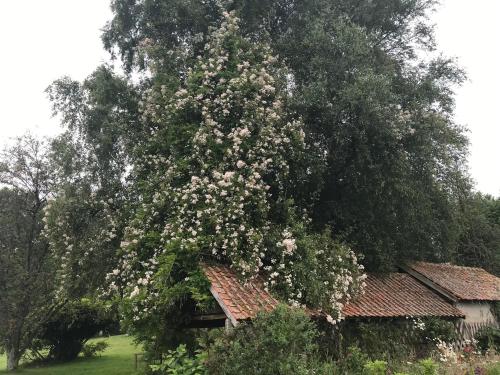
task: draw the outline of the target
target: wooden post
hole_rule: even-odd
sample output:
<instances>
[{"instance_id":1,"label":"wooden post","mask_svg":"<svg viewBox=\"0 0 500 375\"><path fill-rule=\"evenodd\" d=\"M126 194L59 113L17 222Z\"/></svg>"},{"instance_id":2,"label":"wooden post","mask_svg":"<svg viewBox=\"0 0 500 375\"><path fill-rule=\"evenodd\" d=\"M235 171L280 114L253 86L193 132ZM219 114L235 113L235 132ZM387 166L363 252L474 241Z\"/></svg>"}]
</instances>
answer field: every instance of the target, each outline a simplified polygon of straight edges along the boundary
<instances>
[{"instance_id":1,"label":"wooden post","mask_svg":"<svg viewBox=\"0 0 500 375\"><path fill-rule=\"evenodd\" d=\"M226 318L225 323L225 328L226 332L230 331L233 327L233 325L230 319L228 318Z\"/></svg>"}]
</instances>

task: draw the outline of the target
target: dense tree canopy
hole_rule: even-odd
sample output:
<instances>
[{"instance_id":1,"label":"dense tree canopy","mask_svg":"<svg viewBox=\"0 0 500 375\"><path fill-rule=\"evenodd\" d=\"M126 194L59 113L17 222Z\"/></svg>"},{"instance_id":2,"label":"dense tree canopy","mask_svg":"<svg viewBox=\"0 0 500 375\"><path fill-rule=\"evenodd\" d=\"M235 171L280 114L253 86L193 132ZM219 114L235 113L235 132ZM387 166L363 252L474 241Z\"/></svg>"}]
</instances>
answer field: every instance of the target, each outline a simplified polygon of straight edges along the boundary
<instances>
[{"instance_id":1,"label":"dense tree canopy","mask_svg":"<svg viewBox=\"0 0 500 375\"><path fill-rule=\"evenodd\" d=\"M295 193L295 200L304 208L310 208L315 226L330 225L365 255L367 266L375 269L391 267L396 261L412 258L448 259L457 239L458 223L457 203L469 189L464 167L467 142L462 129L452 121L453 102L452 85L462 82L463 74L450 60L439 56L424 61L418 58L418 50L433 51L433 33L426 16L436 2L427 0L406 0L382 1L271 0L267 1L232 1L222 2L229 10L235 9L241 19L242 33L249 38L269 42L273 52L283 60L289 69L289 88L293 93L292 108L301 115L305 125L306 141L314 155L323 156L309 161L310 176ZM222 13L220 1L116 0L112 4L114 15L103 36L106 47L123 57L127 69L150 69L171 80L183 79L191 62L203 48L209 27L220 24Z\"/></svg>"},{"instance_id":2,"label":"dense tree canopy","mask_svg":"<svg viewBox=\"0 0 500 375\"><path fill-rule=\"evenodd\" d=\"M481 267L498 276L500 275L500 199L478 193L474 195L466 201L462 209L464 218L463 229L460 233L459 242L456 250L455 259L461 264L471 266Z\"/></svg>"},{"instance_id":3,"label":"dense tree canopy","mask_svg":"<svg viewBox=\"0 0 500 375\"><path fill-rule=\"evenodd\" d=\"M125 231L120 265L109 275L114 289L125 294L126 306L125 312L132 327L155 332L164 319L175 317L177 326L182 323L177 316L180 310L193 314L193 301L198 309L203 309L211 299L199 263L214 261L229 264L245 281L262 273L267 287L290 304L315 306L324 310L332 321L340 319L341 305L355 294L363 279L356 257L346 246L333 241L330 234L318 235L311 231L307 215L300 212L290 198L297 182L289 177L292 164L301 159L304 151L303 123L287 111L286 76L276 59L264 45L252 43L239 35L238 19L233 14L225 13L226 20L211 35L203 53L187 75L185 82L174 93L165 85L157 85L147 92L141 104L144 125L150 129L150 137L140 143L130 177L134 182L140 204L136 206L134 217Z\"/></svg>"},{"instance_id":4,"label":"dense tree canopy","mask_svg":"<svg viewBox=\"0 0 500 375\"><path fill-rule=\"evenodd\" d=\"M47 212L47 237L54 252L63 260L60 281L69 295L78 296L96 292L104 283L104 277L114 266L116 251L120 244L125 218L127 194L125 177L132 158L135 140L144 136L137 127L139 94L125 80L116 76L108 66L101 66L81 84L66 77L54 82L47 91L53 103L54 112L62 115L62 124L66 130L52 142L51 158L56 180L57 199L52 202Z\"/></svg>"}]
</instances>

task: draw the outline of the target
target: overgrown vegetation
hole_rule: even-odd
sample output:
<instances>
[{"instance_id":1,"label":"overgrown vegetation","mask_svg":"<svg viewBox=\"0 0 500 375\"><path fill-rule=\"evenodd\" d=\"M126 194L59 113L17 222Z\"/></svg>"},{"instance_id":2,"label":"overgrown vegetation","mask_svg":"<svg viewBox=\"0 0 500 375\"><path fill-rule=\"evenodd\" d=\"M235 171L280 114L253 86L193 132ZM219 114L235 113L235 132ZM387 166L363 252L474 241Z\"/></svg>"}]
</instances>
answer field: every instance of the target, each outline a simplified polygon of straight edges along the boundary
<instances>
[{"instance_id":1,"label":"overgrown vegetation","mask_svg":"<svg viewBox=\"0 0 500 375\"><path fill-rule=\"evenodd\" d=\"M250 375L265 374L328 374L329 367L319 362L320 349L317 343L319 333L316 329L314 323L307 317L303 311L284 306L280 306L268 314L261 313L251 324L243 324L226 335L221 335L209 349L207 364L208 373L213 374L229 375L246 374Z\"/></svg>"},{"instance_id":2,"label":"overgrown vegetation","mask_svg":"<svg viewBox=\"0 0 500 375\"><path fill-rule=\"evenodd\" d=\"M475 336L477 343L478 348L484 353L489 350L500 352L500 329L497 327L484 327L477 332Z\"/></svg>"},{"instance_id":3,"label":"overgrown vegetation","mask_svg":"<svg viewBox=\"0 0 500 375\"><path fill-rule=\"evenodd\" d=\"M199 348L193 356L182 344L174 351L170 351L161 365L151 366L157 374L235 375L239 374L280 375L322 374L327 375L385 375L390 374L411 375L466 374L495 374L496 368L493 364L498 360L499 356L484 357L473 347L467 347L459 357L449 357L439 351L437 346L447 338L452 338L449 322L436 320L428 321L425 328L419 321L403 322L398 329L391 328L393 323L380 327L374 322L371 327L377 328L375 334L368 332L367 322L358 332L362 334L357 341L363 349L353 345L340 355L332 353L333 346L325 332L301 310L282 305L275 310L267 313L260 313L256 319L251 322L242 323L230 331L220 331L201 340ZM413 333L417 333L417 339L406 342ZM410 327L417 323L416 331L423 331L420 335ZM381 336L384 329L388 331L388 337ZM393 345L388 345L391 340L399 340ZM394 349L399 342L402 347ZM426 335L434 335L434 340ZM420 350L423 342L425 350ZM377 341L382 348L376 347Z\"/></svg>"},{"instance_id":4,"label":"overgrown vegetation","mask_svg":"<svg viewBox=\"0 0 500 375\"><path fill-rule=\"evenodd\" d=\"M101 343L96 343L86 346L87 341L100 333L103 334L113 325L115 317L103 304L85 299L77 301L72 301L67 303L59 310L43 325L42 330L38 338L40 347L38 351L48 350L47 358L56 361L70 361L76 359L80 353L90 357L104 350L107 347Z\"/></svg>"},{"instance_id":5,"label":"overgrown vegetation","mask_svg":"<svg viewBox=\"0 0 500 375\"><path fill-rule=\"evenodd\" d=\"M192 375L202 375L206 374L205 359L206 361L206 354L200 351L196 352L194 356L190 357L185 345L180 345L177 349L168 351L166 355L162 360L162 363L158 365L151 365L149 366L153 373L154 374L181 375L179 374Z\"/></svg>"},{"instance_id":6,"label":"overgrown vegetation","mask_svg":"<svg viewBox=\"0 0 500 375\"><path fill-rule=\"evenodd\" d=\"M382 273L410 260L450 261L484 267L498 275L500 268L500 200L473 192L466 164L468 141L463 128L455 123L453 89L466 78L453 61L436 52L428 16L437 2L433 0L237 0L111 0L113 17L103 32L103 42L129 75L119 75L112 66L102 66L81 83L64 76L46 89L55 112L62 119L63 133L46 144L26 135L0 156L0 350L7 353L7 367L13 371L26 351L58 360L73 360L81 353L92 357L105 349L105 344L85 342L109 324L98 299L118 305L124 328L143 344L150 360L166 357L166 362L150 369L158 373L269 374L378 374L398 370L427 375L436 371L434 362L427 359L407 368L396 368L406 361L431 356L436 343L448 351L452 325L438 320L359 322L341 328L343 306L363 290L366 269ZM243 282L260 275L267 290L294 309L282 307L221 336L193 357L197 332L186 329L195 311L207 311L214 306L200 263L222 263L232 268ZM296 308L320 308L327 324L319 329ZM478 335L481 348L497 345L498 331L489 330Z\"/></svg>"},{"instance_id":7,"label":"overgrown vegetation","mask_svg":"<svg viewBox=\"0 0 500 375\"><path fill-rule=\"evenodd\" d=\"M375 319L355 321L351 320L334 330L330 346L332 351L337 348L335 355L338 359L357 355L351 351L353 346L359 348L361 352L373 359L385 360L391 364L428 357L436 351L436 344L440 341L450 343L457 339L453 322L435 318L409 318L405 319Z\"/></svg>"}]
</instances>

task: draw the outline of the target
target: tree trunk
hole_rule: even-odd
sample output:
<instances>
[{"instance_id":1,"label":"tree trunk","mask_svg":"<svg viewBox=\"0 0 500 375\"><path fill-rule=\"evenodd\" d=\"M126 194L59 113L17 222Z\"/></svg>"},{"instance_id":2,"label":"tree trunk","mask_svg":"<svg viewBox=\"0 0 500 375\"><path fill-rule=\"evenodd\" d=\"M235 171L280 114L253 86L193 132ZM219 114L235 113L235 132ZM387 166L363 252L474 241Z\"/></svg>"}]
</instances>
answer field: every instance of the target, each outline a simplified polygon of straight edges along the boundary
<instances>
[{"instance_id":1,"label":"tree trunk","mask_svg":"<svg viewBox=\"0 0 500 375\"><path fill-rule=\"evenodd\" d=\"M6 352L7 356L7 371L12 371L16 370L19 364L20 358L19 351L15 348L7 348Z\"/></svg>"}]
</instances>

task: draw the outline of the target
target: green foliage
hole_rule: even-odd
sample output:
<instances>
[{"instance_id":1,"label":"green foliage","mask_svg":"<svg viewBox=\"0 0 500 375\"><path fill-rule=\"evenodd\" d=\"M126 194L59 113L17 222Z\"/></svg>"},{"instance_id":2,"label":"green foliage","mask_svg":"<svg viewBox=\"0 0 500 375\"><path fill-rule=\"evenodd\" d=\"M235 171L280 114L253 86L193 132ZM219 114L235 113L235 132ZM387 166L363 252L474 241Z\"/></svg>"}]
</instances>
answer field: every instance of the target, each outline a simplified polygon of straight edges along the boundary
<instances>
[{"instance_id":1,"label":"green foliage","mask_svg":"<svg viewBox=\"0 0 500 375\"><path fill-rule=\"evenodd\" d=\"M446 320L439 318L431 317L422 319L424 326L420 334L420 338L425 340L426 339L433 341L440 340L446 342L453 342L457 337L457 333L453 321Z\"/></svg>"},{"instance_id":2,"label":"green foliage","mask_svg":"<svg viewBox=\"0 0 500 375\"><path fill-rule=\"evenodd\" d=\"M293 173L299 183L291 193L298 207L312 210L313 223L320 228L329 223L334 233L342 232L349 243L366 255L366 263L371 269L389 268L399 260L424 257L446 259L451 256L462 229L460 203L470 186L463 166L467 149L467 140L462 129L453 122L453 86L461 82L465 76L450 60L434 54L433 31L427 16L435 4L435 0L393 1L296 0L290 3L279 0L257 1L238 1L225 4L230 9L223 9L217 1L135 0L113 0L113 17L102 36L107 49L122 56L126 69L150 69L168 88L183 79L196 56L201 55L210 29L221 25L224 10L234 10L241 19L241 33L257 42L264 40L270 44L272 51L288 64L292 108L301 115L305 124L308 155ZM427 50L431 61L421 61L417 49Z\"/></svg>"},{"instance_id":3,"label":"green foliage","mask_svg":"<svg viewBox=\"0 0 500 375\"><path fill-rule=\"evenodd\" d=\"M343 342L360 347L354 352L364 353L371 358L384 359L390 363L401 362L413 357L422 358L430 355L435 349L436 340L447 342L452 342L456 336L455 330L452 322L437 318L415 319L411 318L404 320L399 319L389 320L377 320L361 322L349 322L339 327L338 337L334 337L334 345L340 345L338 358L349 358L352 351L351 347L347 351L342 346Z\"/></svg>"},{"instance_id":4,"label":"green foliage","mask_svg":"<svg viewBox=\"0 0 500 375\"><path fill-rule=\"evenodd\" d=\"M287 108L286 71L281 62L271 54L268 46L240 36L237 16L226 12L224 22L210 33L205 50L191 67L182 83L172 92L170 87L159 82L144 95L140 104L141 120L150 133L137 147L131 173L131 192L138 198L131 204L133 211L120 245L120 260L108 276L110 291L122 298L122 309L128 330L140 339L157 341L147 348L159 349L166 346L165 338L176 348L178 339L185 339L184 329L195 310L206 310L213 302L200 262L216 262L230 266L244 282L259 274L263 278L265 287L289 304L321 308L331 321L339 319L341 303L347 301L358 291L364 276L355 254L346 244L333 240L331 232L327 229L319 233L311 224L306 212L301 212L289 195L297 183L290 175L293 164L301 160L304 152L304 134L301 121Z\"/></svg>"},{"instance_id":5,"label":"green foliage","mask_svg":"<svg viewBox=\"0 0 500 375\"><path fill-rule=\"evenodd\" d=\"M250 324L242 324L234 329L228 334L220 338L209 348L207 366L210 374L227 375L239 374L258 375L319 374L332 368L330 364L325 364L318 361L316 355L318 347L315 341L319 334L314 325L302 311L283 306L279 306L276 310L269 313L262 313Z\"/></svg>"},{"instance_id":6,"label":"green foliage","mask_svg":"<svg viewBox=\"0 0 500 375\"><path fill-rule=\"evenodd\" d=\"M500 363L499 363L492 365L487 368L487 375L500 375Z\"/></svg>"},{"instance_id":7,"label":"green foliage","mask_svg":"<svg viewBox=\"0 0 500 375\"><path fill-rule=\"evenodd\" d=\"M45 347L49 348L49 358L59 361L67 361L75 359L84 348L85 343L100 332L106 330L113 322L113 317L103 304L84 299L79 301L70 301L61 309L57 312L44 324L43 329L39 337ZM95 346L87 348L87 353L91 353L95 349L101 349Z\"/></svg>"},{"instance_id":8,"label":"green foliage","mask_svg":"<svg viewBox=\"0 0 500 375\"><path fill-rule=\"evenodd\" d=\"M464 203L463 213L464 221L463 226L465 227L460 236L455 256L457 263L469 266L474 266L483 268L496 275L500 275L500 253L498 250L500 246L500 199L478 193L468 198Z\"/></svg>"},{"instance_id":9,"label":"green foliage","mask_svg":"<svg viewBox=\"0 0 500 375\"><path fill-rule=\"evenodd\" d=\"M135 365L134 354L142 352L142 348L135 347L131 337L124 335L107 337L105 342L109 343L109 347L98 357L89 359L83 358L74 361L62 363L49 362L45 363L36 362L32 364L24 362L21 366L19 373L33 375L138 375L144 367L142 363L139 363L139 371L134 370ZM5 357L0 355L0 367L5 367ZM89 343L100 341L101 339L96 340L92 339ZM0 374L4 374L7 372L0 370Z\"/></svg>"},{"instance_id":10,"label":"green foliage","mask_svg":"<svg viewBox=\"0 0 500 375\"><path fill-rule=\"evenodd\" d=\"M386 375L387 369L387 362L379 360L375 360L377 361L370 361L365 364L363 374L370 375Z\"/></svg>"},{"instance_id":11,"label":"green foliage","mask_svg":"<svg viewBox=\"0 0 500 375\"><path fill-rule=\"evenodd\" d=\"M31 347L34 339L42 324L58 305L55 299L55 284L54 275L59 265L53 259L47 242L43 236L43 214L50 193L53 180L50 163L47 156L47 148L45 143L28 134L15 140L13 144L0 153L0 306L0 346L7 354L7 367L11 370L16 368L22 355Z\"/></svg>"},{"instance_id":12,"label":"green foliage","mask_svg":"<svg viewBox=\"0 0 500 375\"><path fill-rule=\"evenodd\" d=\"M109 347L109 343L105 341L97 341L99 342L86 343L83 347L81 352L82 352L83 357L88 358L99 356Z\"/></svg>"},{"instance_id":13,"label":"green foliage","mask_svg":"<svg viewBox=\"0 0 500 375\"><path fill-rule=\"evenodd\" d=\"M418 375L437 375L439 367L437 363L433 360L429 358L430 359L424 359L418 362Z\"/></svg>"},{"instance_id":14,"label":"green foliage","mask_svg":"<svg viewBox=\"0 0 500 375\"><path fill-rule=\"evenodd\" d=\"M362 374L366 363L369 361L368 355L362 352L359 348L355 346L348 347L348 349L346 354L339 358L338 362L343 374Z\"/></svg>"},{"instance_id":15,"label":"green foliage","mask_svg":"<svg viewBox=\"0 0 500 375\"><path fill-rule=\"evenodd\" d=\"M137 139L143 138L135 121L138 116L138 94L135 88L124 79L113 73L111 67L101 66L81 84L66 77L57 80L46 90L52 102L54 113L60 115L64 132L52 140L50 157L55 176L54 197L46 213L46 224L45 233L52 250L61 262L58 282L63 287L61 292L71 299L95 293L106 282L105 278L116 262L116 251L120 243L127 210L126 169L133 155L132 151Z\"/></svg>"},{"instance_id":16,"label":"green foliage","mask_svg":"<svg viewBox=\"0 0 500 375\"><path fill-rule=\"evenodd\" d=\"M475 338L477 341L477 346L483 353L490 349L495 351L500 352L500 329L496 327L484 327L476 333Z\"/></svg>"},{"instance_id":17,"label":"green foliage","mask_svg":"<svg viewBox=\"0 0 500 375\"><path fill-rule=\"evenodd\" d=\"M196 309L207 309L211 303L207 282L198 266L201 259L234 265L244 279L262 269L278 277L269 287L287 302L312 305L337 311L340 298L331 303L323 285L341 270L355 271L344 260L350 257L349 246L364 254L367 267L381 272L409 259L447 260L453 257L461 262L487 266L497 273L498 257L498 205L469 199L470 184L464 164L468 144L463 129L453 122L453 88L465 78L451 60L433 54L433 33L427 15L436 1L277 0L221 2L213 0L112 0L113 17L102 36L107 49L121 55L127 72L139 68L138 83L112 73L110 67L101 67L82 84L66 79L59 80L47 91L68 130L53 143L54 168L57 173L57 196L47 215L47 236L64 269L57 275L71 295L81 295L109 281L112 290L125 299L122 306L128 328L154 352L164 351L167 340L175 346L188 335L179 331ZM255 186L265 188L243 195L248 184L230 176L256 176L233 166L255 154L259 144L273 145L280 124L294 124L299 117L305 131L304 143L293 135L288 146L264 157L279 165L259 174ZM358 328L367 339L360 342L384 358L397 356L423 342L425 332L406 338L406 348L396 348L399 332ZM219 42L215 49L229 52L226 57L204 48L216 28L226 25L224 11L234 11L240 19L239 33ZM250 125L250 136L235 149L228 142L238 121ZM211 185L219 198L219 182L233 186L225 191L226 200L211 201L203 189ZM291 257L282 256L284 240L295 251ZM115 250L120 246L123 263L116 267ZM270 87L252 81L264 70L261 82L275 82ZM242 216L233 215L239 204L245 205ZM353 281L345 297L352 295L358 281ZM246 75L240 74L243 61L249 64ZM213 181L215 171L228 178ZM422 62L418 49L428 51ZM258 158L246 165L263 165ZM429 336L439 336L435 326ZM266 58L277 54L282 61ZM350 273L343 281L355 279Z\"/></svg>"},{"instance_id":18,"label":"green foliage","mask_svg":"<svg viewBox=\"0 0 500 375\"><path fill-rule=\"evenodd\" d=\"M169 351L163 359L162 364L158 365L149 365L154 374L183 375L205 375L207 372L204 363L206 359L206 353L200 352L195 353L194 357L190 357L185 345L180 345L177 349Z\"/></svg>"}]
</instances>

